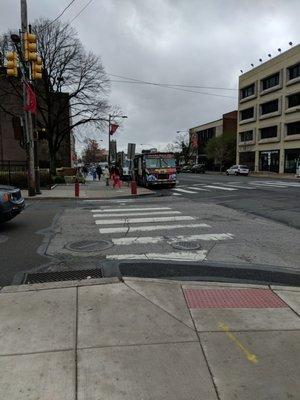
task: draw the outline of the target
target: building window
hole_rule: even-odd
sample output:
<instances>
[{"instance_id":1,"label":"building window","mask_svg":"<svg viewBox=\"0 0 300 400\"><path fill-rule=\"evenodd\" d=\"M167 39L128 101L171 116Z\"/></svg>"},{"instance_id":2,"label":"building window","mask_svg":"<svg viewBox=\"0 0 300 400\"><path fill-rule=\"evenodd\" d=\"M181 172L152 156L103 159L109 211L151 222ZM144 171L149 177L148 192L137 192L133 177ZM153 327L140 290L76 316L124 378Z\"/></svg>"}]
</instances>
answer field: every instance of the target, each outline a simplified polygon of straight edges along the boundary
<instances>
[{"instance_id":1,"label":"building window","mask_svg":"<svg viewBox=\"0 0 300 400\"><path fill-rule=\"evenodd\" d=\"M285 157L284 172L289 173L296 173L296 169L299 164L300 166L300 148L295 148L297 149L291 149L285 150Z\"/></svg>"},{"instance_id":2,"label":"building window","mask_svg":"<svg viewBox=\"0 0 300 400\"><path fill-rule=\"evenodd\" d=\"M256 84L251 84L253 85L250 85L246 87L241 89L241 99L243 99L248 97L254 95L255 85Z\"/></svg>"},{"instance_id":3,"label":"building window","mask_svg":"<svg viewBox=\"0 0 300 400\"><path fill-rule=\"evenodd\" d=\"M266 139L270 138L277 137L277 130L278 130L277 126L270 126L272 127L261 128L260 131L260 138L262 139Z\"/></svg>"},{"instance_id":4,"label":"building window","mask_svg":"<svg viewBox=\"0 0 300 400\"><path fill-rule=\"evenodd\" d=\"M296 79L294 78L300 77L300 63L298 64L297 64L293 66L288 68L289 80Z\"/></svg>"},{"instance_id":5,"label":"building window","mask_svg":"<svg viewBox=\"0 0 300 400\"><path fill-rule=\"evenodd\" d=\"M275 86L279 85L279 76L280 76L279 72L262 80L262 90L266 90Z\"/></svg>"},{"instance_id":6,"label":"building window","mask_svg":"<svg viewBox=\"0 0 300 400\"><path fill-rule=\"evenodd\" d=\"M296 121L298 122L295 122L287 124L287 129L286 133L288 136L291 135L296 135L300 134L300 121Z\"/></svg>"},{"instance_id":7,"label":"building window","mask_svg":"<svg viewBox=\"0 0 300 400\"><path fill-rule=\"evenodd\" d=\"M300 92L289 96L288 97L288 108L290 108L295 107L300 105Z\"/></svg>"},{"instance_id":8,"label":"building window","mask_svg":"<svg viewBox=\"0 0 300 400\"><path fill-rule=\"evenodd\" d=\"M245 131L240 133L240 140L241 142L252 141L253 139L253 130L248 130L250 131Z\"/></svg>"},{"instance_id":9,"label":"building window","mask_svg":"<svg viewBox=\"0 0 300 400\"><path fill-rule=\"evenodd\" d=\"M245 120L250 119L254 117L254 107L250 107L252 108L248 108L244 110L243 110L240 112L241 120Z\"/></svg>"},{"instance_id":10,"label":"building window","mask_svg":"<svg viewBox=\"0 0 300 400\"><path fill-rule=\"evenodd\" d=\"M262 115L267 114L278 111L278 107L279 103L278 104L278 99L277 99L265 103L260 105L261 109L261 113Z\"/></svg>"}]
</instances>

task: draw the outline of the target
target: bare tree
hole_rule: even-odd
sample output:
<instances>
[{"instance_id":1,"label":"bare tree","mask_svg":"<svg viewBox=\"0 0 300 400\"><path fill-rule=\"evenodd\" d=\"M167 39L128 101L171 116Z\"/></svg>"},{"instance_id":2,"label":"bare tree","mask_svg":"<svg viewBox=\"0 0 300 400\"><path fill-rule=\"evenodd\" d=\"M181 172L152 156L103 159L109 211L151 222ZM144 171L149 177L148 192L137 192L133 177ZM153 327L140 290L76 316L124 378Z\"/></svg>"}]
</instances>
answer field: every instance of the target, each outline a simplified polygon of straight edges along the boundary
<instances>
[{"instance_id":1,"label":"bare tree","mask_svg":"<svg viewBox=\"0 0 300 400\"><path fill-rule=\"evenodd\" d=\"M170 144L167 145L167 150L170 151L174 152L177 160L177 162L184 161L184 164L188 164L194 154L194 150L193 145L190 139L188 134L183 132L181 132L177 134L177 135L174 142Z\"/></svg>"},{"instance_id":2,"label":"bare tree","mask_svg":"<svg viewBox=\"0 0 300 400\"><path fill-rule=\"evenodd\" d=\"M33 23L32 28L38 39L38 50L43 63L43 73L42 80L35 83L35 89L38 100L38 112L36 120L36 127L46 129L46 135L48 143L51 173L55 175L57 154L64 140L70 135L70 131L84 125L92 124L101 127L109 110L107 99L109 87L109 80L99 57L91 52L86 52L83 47L75 30L68 24L58 21L53 22L40 18Z\"/></svg>"}]
</instances>

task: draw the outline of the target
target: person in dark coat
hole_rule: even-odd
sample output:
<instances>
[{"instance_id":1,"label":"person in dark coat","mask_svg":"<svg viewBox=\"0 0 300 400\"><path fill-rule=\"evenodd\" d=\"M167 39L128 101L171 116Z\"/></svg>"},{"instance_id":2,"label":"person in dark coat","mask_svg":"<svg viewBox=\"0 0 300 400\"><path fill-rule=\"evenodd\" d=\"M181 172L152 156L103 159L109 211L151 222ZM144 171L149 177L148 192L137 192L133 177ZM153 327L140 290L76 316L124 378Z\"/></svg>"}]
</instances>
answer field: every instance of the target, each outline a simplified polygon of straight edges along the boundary
<instances>
[{"instance_id":1,"label":"person in dark coat","mask_svg":"<svg viewBox=\"0 0 300 400\"><path fill-rule=\"evenodd\" d=\"M98 175L98 180L100 181L102 173L102 169L100 165L98 165L96 169L97 177Z\"/></svg>"}]
</instances>

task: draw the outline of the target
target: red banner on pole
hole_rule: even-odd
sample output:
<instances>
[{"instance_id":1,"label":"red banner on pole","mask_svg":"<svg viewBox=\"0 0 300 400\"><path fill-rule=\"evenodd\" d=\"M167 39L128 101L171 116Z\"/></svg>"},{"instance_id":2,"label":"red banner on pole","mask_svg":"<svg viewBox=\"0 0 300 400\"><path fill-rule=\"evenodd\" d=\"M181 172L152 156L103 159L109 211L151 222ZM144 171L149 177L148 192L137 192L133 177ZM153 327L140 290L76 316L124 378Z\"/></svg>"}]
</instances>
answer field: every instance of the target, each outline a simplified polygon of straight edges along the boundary
<instances>
[{"instance_id":1,"label":"red banner on pole","mask_svg":"<svg viewBox=\"0 0 300 400\"><path fill-rule=\"evenodd\" d=\"M119 126L118 124L110 124L110 128L109 132L111 136L112 135L115 133Z\"/></svg>"},{"instance_id":2,"label":"red banner on pole","mask_svg":"<svg viewBox=\"0 0 300 400\"><path fill-rule=\"evenodd\" d=\"M24 106L24 110L29 112L32 113L36 113L37 111L37 102L35 93L29 83L25 82L26 92L26 105Z\"/></svg>"}]
</instances>

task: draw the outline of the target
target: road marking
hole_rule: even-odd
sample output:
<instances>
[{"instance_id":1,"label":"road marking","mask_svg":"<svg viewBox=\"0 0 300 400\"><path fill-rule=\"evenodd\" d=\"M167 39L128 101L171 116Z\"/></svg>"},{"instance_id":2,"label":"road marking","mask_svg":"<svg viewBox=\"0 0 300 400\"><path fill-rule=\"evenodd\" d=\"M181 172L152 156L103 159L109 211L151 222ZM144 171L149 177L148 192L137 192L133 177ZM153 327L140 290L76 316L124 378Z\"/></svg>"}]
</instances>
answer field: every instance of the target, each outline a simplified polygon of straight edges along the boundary
<instances>
[{"instance_id":1,"label":"road marking","mask_svg":"<svg viewBox=\"0 0 300 400\"><path fill-rule=\"evenodd\" d=\"M198 187L188 187L188 189L192 189L198 191L208 191L210 190Z\"/></svg>"},{"instance_id":2,"label":"road marking","mask_svg":"<svg viewBox=\"0 0 300 400\"><path fill-rule=\"evenodd\" d=\"M229 239L233 239L233 235L229 233L223 233L219 234L209 234L187 235L182 235L171 237L165 236L143 237L127 237L112 239L110 240L116 245L122 245L143 244L152 244L159 243L164 241L170 244L178 242L188 242L197 240L210 241L216 241Z\"/></svg>"},{"instance_id":3,"label":"road marking","mask_svg":"<svg viewBox=\"0 0 300 400\"><path fill-rule=\"evenodd\" d=\"M237 184L227 184L223 183L224 186L229 186L235 188L242 189L251 190L255 190L254 188L245 186L241 186Z\"/></svg>"},{"instance_id":4,"label":"road marking","mask_svg":"<svg viewBox=\"0 0 300 400\"><path fill-rule=\"evenodd\" d=\"M177 191L184 193L195 194L196 192L180 188L175 188L172 190Z\"/></svg>"},{"instance_id":5,"label":"road marking","mask_svg":"<svg viewBox=\"0 0 300 400\"><path fill-rule=\"evenodd\" d=\"M231 331L230 333L229 327L225 324L221 322L219 323L219 327L236 345L236 346L240 348L245 355L248 361L254 363L258 363L258 359L256 355L248 350L236 337Z\"/></svg>"},{"instance_id":6,"label":"road marking","mask_svg":"<svg viewBox=\"0 0 300 400\"><path fill-rule=\"evenodd\" d=\"M274 187L278 188L282 188L286 189L288 187L286 186L276 184L266 183L262 184L264 183L252 183L251 181L251 184L261 188L270 188Z\"/></svg>"},{"instance_id":7,"label":"road marking","mask_svg":"<svg viewBox=\"0 0 300 400\"><path fill-rule=\"evenodd\" d=\"M173 196L182 196L182 194L178 193L172 193Z\"/></svg>"},{"instance_id":8,"label":"road marking","mask_svg":"<svg viewBox=\"0 0 300 400\"><path fill-rule=\"evenodd\" d=\"M224 187L211 185L205 185L205 187L215 189L229 191L234 191L238 189L228 187Z\"/></svg>"},{"instance_id":9,"label":"road marking","mask_svg":"<svg viewBox=\"0 0 300 400\"><path fill-rule=\"evenodd\" d=\"M192 224L186 225L188 224L166 225L154 225L150 226L128 227L123 227L105 228L101 228L100 227L99 232L103 234L114 233L135 232L146 232L158 230L167 230L171 229L188 228L210 228L210 225L203 223L195 223L197 224Z\"/></svg>"},{"instance_id":10,"label":"road marking","mask_svg":"<svg viewBox=\"0 0 300 400\"><path fill-rule=\"evenodd\" d=\"M132 260L136 259L141 260L141 259L146 260L157 260L180 261L201 261L205 260L207 251L205 250L197 250L199 251L187 252L182 252L160 253L155 253L133 254L109 255L106 256L106 259L115 260Z\"/></svg>"},{"instance_id":11,"label":"road marking","mask_svg":"<svg viewBox=\"0 0 300 400\"><path fill-rule=\"evenodd\" d=\"M89 210L93 213L101 212L102 213L111 212L136 211L151 211L167 210L171 210L171 208L169 207L148 207L144 208L140 207L138 208L113 208L103 209L99 209Z\"/></svg>"},{"instance_id":12,"label":"road marking","mask_svg":"<svg viewBox=\"0 0 300 400\"><path fill-rule=\"evenodd\" d=\"M100 219L101 220L95 220L96 225L106 225L118 224L145 223L163 222L167 222L174 221L172 222L180 221L184 221L195 220L195 218L190 216L173 216L175 217L169 216L171 217L161 217L139 218L126 218L126 217L119 219L104 220Z\"/></svg>"},{"instance_id":13,"label":"road marking","mask_svg":"<svg viewBox=\"0 0 300 400\"><path fill-rule=\"evenodd\" d=\"M93 217L95 218L99 218L103 217L107 218L108 217L112 217L133 216L139 216L158 215L178 214L182 214L181 213L180 211L173 211L169 210L171 211L166 211L146 212L133 212L129 214L127 213L122 213L114 214L116 213L98 214L94 214Z\"/></svg>"}]
</instances>

